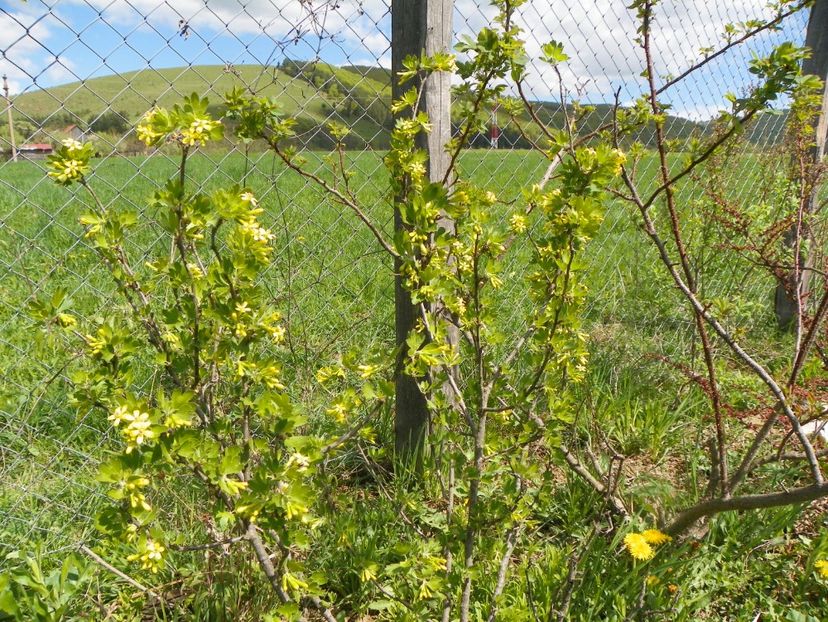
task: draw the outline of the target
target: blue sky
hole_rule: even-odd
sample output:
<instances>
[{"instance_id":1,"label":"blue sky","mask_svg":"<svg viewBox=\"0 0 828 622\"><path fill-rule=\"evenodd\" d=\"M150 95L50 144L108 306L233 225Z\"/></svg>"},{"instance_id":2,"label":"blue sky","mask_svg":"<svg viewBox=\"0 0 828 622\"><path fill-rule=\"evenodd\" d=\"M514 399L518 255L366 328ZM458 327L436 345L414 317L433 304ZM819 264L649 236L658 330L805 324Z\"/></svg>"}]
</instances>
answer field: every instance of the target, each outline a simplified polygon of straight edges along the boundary
<instances>
[{"instance_id":1,"label":"blue sky","mask_svg":"<svg viewBox=\"0 0 828 622\"><path fill-rule=\"evenodd\" d=\"M0 1L0 70L8 74L13 93L109 74L151 67L172 67L193 64L274 64L285 58L308 59L317 57L336 64L390 65L390 11L384 0L100 0L21 1ZM625 0L531 0L522 10L518 21L525 29L529 55L537 54L541 44L552 38L563 42L572 59L562 70L564 88L573 96L592 102L610 101L616 88L622 88L622 98L628 101L641 91L641 53L632 41L637 26ZM699 48L717 45L726 23L767 16L766 0L664 0L659 8L654 39L660 74L676 74L699 58ZM751 82L744 66L752 53L762 53L781 40L803 41L806 13L791 18L780 33L769 33L711 64L668 96L677 112L695 118L708 118L721 107L725 91L744 91ZM491 18L493 10L484 2L457 0L453 27L458 34L476 31ZM559 99L556 74L537 63L528 82L535 99ZM188 23L189 37L179 36L179 21Z\"/></svg>"}]
</instances>

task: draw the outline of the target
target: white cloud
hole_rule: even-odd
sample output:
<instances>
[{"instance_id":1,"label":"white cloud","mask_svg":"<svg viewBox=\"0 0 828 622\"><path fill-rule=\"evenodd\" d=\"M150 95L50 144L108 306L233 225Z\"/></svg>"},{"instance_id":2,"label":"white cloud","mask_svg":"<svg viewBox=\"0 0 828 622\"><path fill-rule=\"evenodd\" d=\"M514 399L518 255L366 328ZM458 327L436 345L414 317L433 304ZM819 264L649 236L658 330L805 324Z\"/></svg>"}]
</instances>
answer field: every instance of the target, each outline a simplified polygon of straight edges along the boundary
<instances>
[{"instance_id":1,"label":"white cloud","mask_svg":"<svg viewBox=\"0 0 828 622\"><path fill-rule=\"evenodd\" d=\"M313 36L325 33L336 33L351 39L389 11L383 0L212 0L198 0L68 0L68 4L91 7L100 12L101 19L115 26L130 26L140 23L147 27L166 32L177 29L181 19L189 26L190 35L210 40L215 34L242 35L265 35L275 40L281 40L295 36Z\"/></svg>"},{"instance_id":2,"label":"white cloud","mask_svg":"<svg viewBox=\"0 0 828 622\"><path fill-rule=\"evenodd\" d=\"M520 7L516 23L523 28L528 54L533 59L539 58L541 45L551 40L562 42L571 59L560 67L565 89L572 94L591 101L612 101L614 91L621 86L623 99L635 97L644 83L641 74L644 67L643 52L636 41L638 21L625 0L532 0ZM726 24L767 18L772 15L765 0L665 0L657 5L652 40L652 48L659 76L676 75L701 59L700 49L721 46ZM694 110L711 107L727 90L738 90L747 86L737 68L743 67L752 48L748 45L736 49L716 65L717 75L708 74L704 93L681 94L697 100L686 108ZM553 69L534 60L527 82L531 95L538 99L558 99L559 81ZM491 8L480 8L475 0L458 0L454 29L471 33L492 18Z\"/></svg>"},{"instance_id":3,"label":"white cloud","mask_svg":"<svg viewBox=\"0 0 828 622\"><path fill-rule=\"evenodd\" d=\"M47 45L51 32L46 19L39 19L37 15L24 11L0 12L0 48L5 52L0 62L0 72L8 76L9 88L12 93L17 93L41 76L46 69L55 62L56 58L50 52Z\"/></svg>"},{"instance_id":4,"label":"white cloud","mask_svg":"<svg viewBox=\"0 0 828 622\"><path fill-rule=\"evenodd\" d=\"M133 44L133 38L155 30L163 50L174 35L182 19L190 29L190 47L186 57L180 51L182 61L206 58L235 62L235 55L255 43L260 50L294 38L299 44L288 48L301 58L310 58L318 52L323 59L342 62L342 58L389 67L390 0L106 0L64 0L38 16L35 2L15 13L0 12L0 43L10 61L0 63L18 89L27 85L34 76L53 83L73 79L72 49L56 60L42 44L61 28L61 18L80 31L80 42L94 50L100 50L78 15L86 15L94 24L98 18ZM537 58L542 44L554 39L562 42L572 59L561 67L565 89L591 101L609 101L620 86L624 100L635 96L641 89L642 52L635 42L637 23L633 12L626 8L629 0L531 0L520 8L516 21L524 30L530 57ZM665 0L658 4L652 43L660 75L678 73L699 58L699 49L718 44L725 24L769 16L765 0ZM716 103L724 91L742 89L744 84L725 84L745 79L725 65L704 86L706 92L681 94L687 111L707 109ZM497 11L485 0L455 0L454 31L458 35L474 33L492 21ZM533 60L527 84L533 99L558 99L558 78L551 68ZM137 50L137 66L156 55L157 50ZM234 57L220 59L220 55L232 48ZM736 54L743 66L744 50ZM321 43L316 40L319 34L326 35ZM90 72L100 68L83 65ZM65 40L72 32L63 30Z\"/></svg>"}]
</instances>

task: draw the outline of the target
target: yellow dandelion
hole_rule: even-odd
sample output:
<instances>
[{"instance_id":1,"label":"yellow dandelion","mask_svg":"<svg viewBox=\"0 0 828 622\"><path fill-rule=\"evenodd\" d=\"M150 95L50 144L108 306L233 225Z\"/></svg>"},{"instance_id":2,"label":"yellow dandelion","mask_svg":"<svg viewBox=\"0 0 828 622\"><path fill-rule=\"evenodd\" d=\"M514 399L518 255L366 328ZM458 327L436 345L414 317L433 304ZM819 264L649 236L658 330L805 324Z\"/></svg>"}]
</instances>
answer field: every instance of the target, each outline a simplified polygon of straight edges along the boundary
<instances>
[{"instance_id":1,"label":"yellow dandelion","mask_svg":"<svg viewBox=\"0 0 828 622\"><path fill-rule=\"evenodd\" d=\"M657 546L663 544L672 540L670 536L656 529L648 529L641 534L648 544L655 545Z\"/></svg>"},{"instance_id":2,"label":"yellow dandelion","mask_svg":"<svg viewBox=\"0 0 828 622\"><path fill-rule=\"evenodd\" d=\"M815 562L814 567L823 578L828 578L828 560L822 559Z\"/></svg>"},{"instance_id":3,"label":"yellow dandelion","mask_svg":"<svg viewBox=\"0 0 828 622\"><path fill-rule=\"evenodd\" d=\"M655 553L653 549L642 534L636 533L630 533L624 537L624 544L627 550L632 557L637 560L644 561L651 559Z\"/></svg>"}]
</instances>

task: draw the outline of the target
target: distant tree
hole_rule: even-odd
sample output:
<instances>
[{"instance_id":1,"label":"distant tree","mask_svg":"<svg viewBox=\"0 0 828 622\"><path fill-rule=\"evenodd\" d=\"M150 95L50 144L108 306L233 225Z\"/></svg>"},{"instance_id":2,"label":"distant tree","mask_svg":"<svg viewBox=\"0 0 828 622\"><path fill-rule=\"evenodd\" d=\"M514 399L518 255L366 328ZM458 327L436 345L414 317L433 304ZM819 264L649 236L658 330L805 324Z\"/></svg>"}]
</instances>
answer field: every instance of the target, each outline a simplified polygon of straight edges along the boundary
<instances>
[{"instance_id":1,"label":"distant tree","mask_svg":"<svg viewBox=\"0 0 828 622\"><path fill-rule=\"evenodd\" d=\"M89 130L98 133L104 133L125 134L131 129L128 112L110 110L98 115L92 115L89 119Z\"/></svg>"}]
</instances>

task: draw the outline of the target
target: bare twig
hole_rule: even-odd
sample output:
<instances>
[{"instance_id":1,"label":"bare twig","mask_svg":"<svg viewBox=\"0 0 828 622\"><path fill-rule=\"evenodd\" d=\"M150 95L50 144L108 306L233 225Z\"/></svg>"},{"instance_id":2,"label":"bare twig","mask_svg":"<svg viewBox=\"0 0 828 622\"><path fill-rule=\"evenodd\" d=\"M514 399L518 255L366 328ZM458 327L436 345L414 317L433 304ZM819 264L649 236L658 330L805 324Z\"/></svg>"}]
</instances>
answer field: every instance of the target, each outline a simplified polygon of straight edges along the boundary
<instances>
[{"instance_id":1,"label":"bare twig","mask_svg":"<svg viewBox=\"0 0 828 622\"><path fill-rule=\"evenodd\" d=\"M755 36L767 30L773 29L780 24L787 18L805 8L811 3L811 0L803 0L787 11L780 13L773 19L745 32L742 36L732 40L715 52L708 55L702 60L696 63L683 72L668 80L657 90L657 94L661 94L672 86L680 82L686 78L691 74L726 53L731 49L741 44Z\"/></svg>"},{"instance_id":2,"label":"bare twig","mask_svg":"<svg viewBox=\"0 0 828 622\"><path fill-rule=\"evenodd\" d=\"M106 570L122 579L135 588L151 596L159 602L163 602L163 598L154 590L143 585L122 571L108 563L101 557L85 545L80 545L79 550L85 555Z\"/></svg>"},{"instance_id":3,"label":"bare twig","mask_svg":"<svg viewBox=\"0 0 828 622\"><path fill-rule=\"evenodd\" d=\"M681 534L701 518L728 511L741 511L776 507L810 502L828 495L828 484L823 482L785 491L753 495L738 496L725 499L713 499L699 503L685 510L675 517L671 523L664 528L665 533L675 536Z\"/></svg>"},{"instance_id":4,"label":"bare twig","mask_svg":"<svg viewBox=\"0 0 828 622\"><path fill-rule=\"evenodd\" d=\"M496 585L492 597L492 601L490 611L488 618L488 622L495 622L497 611L497 601L505 588L507 572L512 560L511 559L517 539L518 531L518 525L513 525L507 532L505 540L503 555L499 566Z\"/></svg>"}]
</instances>

